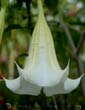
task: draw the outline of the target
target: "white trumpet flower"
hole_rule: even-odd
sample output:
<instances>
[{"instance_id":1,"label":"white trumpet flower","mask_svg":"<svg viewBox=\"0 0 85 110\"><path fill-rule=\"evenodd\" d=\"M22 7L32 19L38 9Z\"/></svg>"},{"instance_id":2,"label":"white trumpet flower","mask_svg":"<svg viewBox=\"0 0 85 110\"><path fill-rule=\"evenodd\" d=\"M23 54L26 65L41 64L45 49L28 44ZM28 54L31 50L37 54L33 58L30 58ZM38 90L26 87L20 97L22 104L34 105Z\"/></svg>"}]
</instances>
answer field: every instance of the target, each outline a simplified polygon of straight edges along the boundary
<instances>
[{"instance_id":1,"label":"white trumpet flower","mask_svg":"<svg viewBox=\"0 0 85 110\"><path fill-rule=\"evenodd\" d=\"M15 93L19 94L23 94L38 95L40 92L43 87L43 91L46 95L47 96L51 96L55 94L68 93L75 89L79 84L80 80L82 76L79 78L75 80L72 80L68 78L69 68L69 62L68 64L64 70L62 70L58 62L55 51L52 36L50 30L46 22L43 12L42 4L41 0L38 0L39 15L38 18L37 23L33 32L30 48L29 52L29 56L27 57L25 62L24 67L23 69L18 66L16 63L19 74L19 76L17 79L9 80L5 78L4 79L6 84L9 89Z\"/></svg>"}]
</instances>

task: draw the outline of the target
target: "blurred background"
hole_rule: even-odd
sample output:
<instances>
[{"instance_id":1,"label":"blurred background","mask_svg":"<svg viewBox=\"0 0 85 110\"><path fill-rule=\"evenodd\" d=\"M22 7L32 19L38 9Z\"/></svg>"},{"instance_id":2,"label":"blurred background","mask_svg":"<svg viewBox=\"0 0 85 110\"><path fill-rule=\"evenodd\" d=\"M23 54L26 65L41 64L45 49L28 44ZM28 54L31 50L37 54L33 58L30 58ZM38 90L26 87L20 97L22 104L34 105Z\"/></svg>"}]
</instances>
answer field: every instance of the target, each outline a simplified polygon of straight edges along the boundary
<instances>
[{"instance_id":1,"label":"blurred background","mask_svg":"<svg viewBox=\"0 0 85 110\"><path fill-rule=\"evenodd\" d=\"M0 14L0 110L85 110L85 75L82 79L81 83L78 88L69 94L64 94L66 95L60 94L53 97L47 97L42 92L39 96L19 95L13 93L9 90L7 88L3 80L2 76L4 76L9 79L13 79L19 76L16 67L14 63L15 61L22 67L23 67L24 61L26 57L27 57L29 53L28 53L30 41L35 24L37 20L38 13L37 0L0 0L0 12L2 8L4 9L4 13ZM69 59L70 59L70 73L69 77L74 79L79 77L79 76L85 72L85 0L43 0L44 2L43 4L45 16L48 24L52 33L56 52L59 62L63 69L66 65Z\"/></svg>"}]
</instances>

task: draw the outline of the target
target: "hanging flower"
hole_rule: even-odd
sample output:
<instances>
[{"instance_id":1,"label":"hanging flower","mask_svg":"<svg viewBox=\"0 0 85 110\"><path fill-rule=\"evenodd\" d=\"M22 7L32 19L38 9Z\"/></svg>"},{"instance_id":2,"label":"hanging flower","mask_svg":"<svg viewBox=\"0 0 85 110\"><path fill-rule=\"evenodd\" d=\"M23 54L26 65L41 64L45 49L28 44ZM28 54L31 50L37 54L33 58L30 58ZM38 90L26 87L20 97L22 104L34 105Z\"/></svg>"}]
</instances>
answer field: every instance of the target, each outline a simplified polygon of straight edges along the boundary
<instances>
[{"instance_id":1,"label":"hanging flower","mask_svg":"<svg viewBox=\"0 0 85 110\"><path fill-rule=\"evenodd\" d=\"M33 32L30 48L29 52L29 56L27 57L25 62L24 67L23 69L18 66L16 63L19 74L19 76L17 79L9 80L5 78L4 79L6 84L9 89L15 93L20 94L25 94L36 95L40 94L41 89L43 88L43 92L47 95L45 96L51 96L55 94L59 94L68 93L75 89L79 84L80 80L82 76L79 78L75 80L70 79L68 78L69 68L69 61L68 64L64 70L62 70L58 62L55 51L52 37L51 33L47 24L44 16L43 11L41 0L38 0L39 15L38 18L37 23Z\"/></svg>"}]
</instances>

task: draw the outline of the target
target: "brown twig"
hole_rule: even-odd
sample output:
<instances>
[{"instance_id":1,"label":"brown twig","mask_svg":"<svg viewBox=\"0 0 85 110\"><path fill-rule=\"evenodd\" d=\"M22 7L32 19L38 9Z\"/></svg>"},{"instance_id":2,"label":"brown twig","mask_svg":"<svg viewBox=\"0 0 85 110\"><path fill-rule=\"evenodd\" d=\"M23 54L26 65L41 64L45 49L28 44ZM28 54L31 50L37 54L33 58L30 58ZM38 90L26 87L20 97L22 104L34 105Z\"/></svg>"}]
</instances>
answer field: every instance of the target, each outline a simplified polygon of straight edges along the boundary
<instances>
[{"instance_id":1,"label":"brown twig","mask_svg":"<svg viewBox=\"0 0 85 110\"><path fill-rule=\"evenodd\" d=\"M60 22L63 27L64 30L69 41L69 42L74 54L75 54L76 50L73 40L71 36L71 34L67 26L63 21L61 18L61 22Z\"/></svg>"},{"instance_id":2,"label":"brown twig","mask_svg":"<svg viewBox=\"0 0 85 110\"><path fill-rule=\"evenodd\" d=\"M83 44L85 40L85 32L82 33L84 34L82 34L80 39L76 50L76 54L78 55Z\"/></svg>"}]
</instances>

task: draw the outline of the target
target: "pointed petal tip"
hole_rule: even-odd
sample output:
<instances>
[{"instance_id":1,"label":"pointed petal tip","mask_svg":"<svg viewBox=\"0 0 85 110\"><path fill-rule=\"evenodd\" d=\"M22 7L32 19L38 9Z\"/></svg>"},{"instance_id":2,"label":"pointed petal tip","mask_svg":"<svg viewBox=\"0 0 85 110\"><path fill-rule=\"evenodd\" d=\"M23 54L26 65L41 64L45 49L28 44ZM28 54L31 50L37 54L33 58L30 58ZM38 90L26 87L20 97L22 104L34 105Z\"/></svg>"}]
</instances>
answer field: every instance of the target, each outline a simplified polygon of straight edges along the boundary
<instances>
[{"instance_id":1,"label":"pointed petal tip","mask_svg":"<svg viewBox=\"0 0 85 110\"><path fill-rule=\"evenodd\" d=\"M17 68L20 68L16 61L14 61L15 64Z\"/></svg>"},{"instance_id":2,"label":"pointed petal tip","mask_svg":"<svg viewBox=\"0 0 85 110\"><path fill-rule=\"evenodd\" d=\"M63 72L63 74L62 81L60 82L65 83L63 82L67 79L69 72L69 68L70 60L68 60L68 62L64 70L62 70Z\"/></svg>"},{"instance_id":3,"label":"pointed petal tip","mask_svg":"<svg viewBox=\"0 0 85 110\"><path fill-rule=\"evenodd\" d=\"M70 59L68 59L68 61L67 65L70 64Z\"/></svg>"},{"instance_id":4,"label":"pointed petal tip","mask_svg":"<svg viewBox=\"0 0 85 110\"><path fill-rule=\"evenodd\" d=\"M85 77L85 73L84 72L81 76L81 79L84 75Z\"/></svg>"},{"instance_id":5,"label":"pointed petal tip","mask_svg":"<svg viewBox=\"0 0 85 110\"><path fill-rule=\"evenodd\" d=\"M7 79L3 76L2 76L4 81L9 80Z\"/></svg>"},{"instance_id":6,"label":"pointed petal tip","mask_svg":"<svg viewBox=\"0 0 85 110\"><path fill-rule=\"evenodd\" d=\"M16 66L20 76L21 74L22 76L23 70L19 65L18 65L16 61L14 62Z\"/></svg>"},{"instance_id":7,"label":"pointed petal tip","mask_svg":"<svg viewBox=\"0 0 85 110\"><path fill-rule=\"evenodd\" d=\"M15 79L6 79L4 76L5 85L6 83L7 88L14 92L15 91L20 87L20 77L19 77Z\"/></svg>"},{"instance_id":8,"label":"pointed petal tip","mask_svg":"<svg viewBox=\"0 0 85 110\"><path fill-rule=\"evenodd\" d=\"M69 73L69 71L70 59L69 59L67 64L65 68L66 69L63 69L64 74L65 73Z\"/></svg>"},{"instance_id":9,"label":"pointed petal tip","mask_svg":"<svg viewBox=\"0 0 85 110\"><path fill-rule=\"evenodd\" d=\"M80 82L82 77L84 76L82 75L78 78L73 80L68 78L67 79L64 84L64 88L67 92L68 93L72 91L77 88Z\"/></svg>"},{"instance_id":10,"label":"pointed petal tip","mask_svg":"<svg viewBox=\"0 0 85 110\"><path fill-rule=\"evenodd\" d=\"M75 80L81 80L82 78L85 74L83 73L80 77Z\"/></svg>"}]
</instances>

